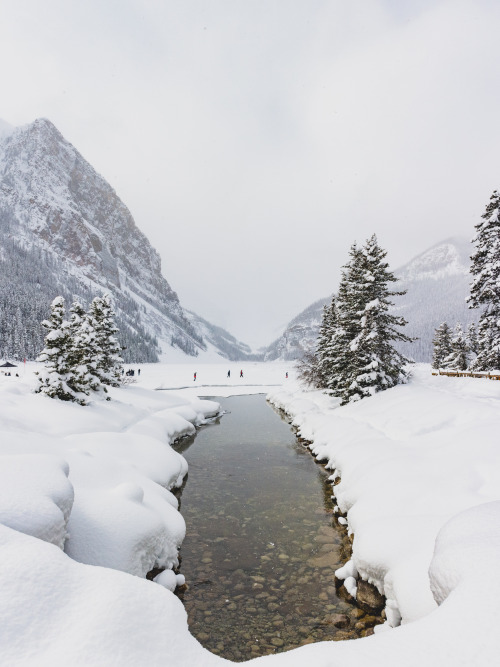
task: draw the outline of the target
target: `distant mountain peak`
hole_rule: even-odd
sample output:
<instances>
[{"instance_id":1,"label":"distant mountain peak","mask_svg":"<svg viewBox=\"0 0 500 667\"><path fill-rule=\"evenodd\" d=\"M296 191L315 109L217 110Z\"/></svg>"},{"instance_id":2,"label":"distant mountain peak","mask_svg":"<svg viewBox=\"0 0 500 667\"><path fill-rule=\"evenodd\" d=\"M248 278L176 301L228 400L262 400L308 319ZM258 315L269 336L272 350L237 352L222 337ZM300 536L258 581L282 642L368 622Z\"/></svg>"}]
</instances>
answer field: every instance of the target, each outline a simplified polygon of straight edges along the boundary
<instances>
[{"instance_id":1,"label":"distant mountain peak","mask_svg":"<svg viewBox=\"0 0 500 667\"><path fill-rule=\"evenodd\" d=\"M470 263L470 255L472 251L470 240L463 237L450 237L441 242L435 244L418 255L396 271L398 278L402 280L437 279L455 274L468 274Z\"/></svg>"},{"instance_id":2,"label":"distant mountain peak","mask_svg":"<svg viewBox=\"0 0 500 667\"><path fill-rule=\"evenodd\" d=\"M73 145L68 142L49 119L39 118L30 124L16 128L4 123L4 137L0 142L0 255L3 246L14 243L26 251L38 253L47 267L52 266L54 290L63 290L70 277L74 289L91 290L95 293L110 292L116 299L127 326L141 336L144 331L159 341L165 351L175 347L190 355L196 355L212 347L223 356L234 353L244 359L244 346L225 337L223 349L216 346L224 337L211 333L207 341L203 336L210 326L204 328L184 311L177 296L162 274L160 256L137 226L130 212L107 181L94 170ZM12 259L15 251L10 249Z\"/></svg>"}]
</instances>

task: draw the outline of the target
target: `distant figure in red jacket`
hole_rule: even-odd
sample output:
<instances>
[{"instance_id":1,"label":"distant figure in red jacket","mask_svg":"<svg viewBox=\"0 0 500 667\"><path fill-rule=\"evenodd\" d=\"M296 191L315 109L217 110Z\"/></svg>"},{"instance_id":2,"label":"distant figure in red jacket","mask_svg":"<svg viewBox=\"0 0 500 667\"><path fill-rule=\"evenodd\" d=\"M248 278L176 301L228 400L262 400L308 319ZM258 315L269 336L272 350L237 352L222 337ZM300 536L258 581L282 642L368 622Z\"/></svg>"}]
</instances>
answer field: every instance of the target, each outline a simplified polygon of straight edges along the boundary
<instances>
[{"instance_id":1,"label":"distant figure in red jacket","mask_svg":"<svg viewBox=\"0 0 500 667\"><path fill-rule=\"evenodd\" d=\"M197 374L198 373L194 372L194 381L196 381L197 375Z\"/></svg>"},{"instance_id":2,"label":"distant figure in red jacket","mask_svg":"<svg viewBox=\"0 0 500 667\"><path fill-rule=\"evenodd\" d=\"M243 370L240 370L240 378L243 378Z\"/></svg>"}]
</instances>

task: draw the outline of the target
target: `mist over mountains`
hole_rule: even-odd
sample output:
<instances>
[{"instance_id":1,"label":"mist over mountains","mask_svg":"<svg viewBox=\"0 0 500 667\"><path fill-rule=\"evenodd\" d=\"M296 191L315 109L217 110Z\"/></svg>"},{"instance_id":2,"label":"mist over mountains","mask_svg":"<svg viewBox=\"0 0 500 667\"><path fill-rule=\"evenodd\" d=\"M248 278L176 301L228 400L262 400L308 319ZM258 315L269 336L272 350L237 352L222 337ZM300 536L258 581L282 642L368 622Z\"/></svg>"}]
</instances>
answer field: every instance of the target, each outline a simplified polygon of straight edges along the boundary
<instances>
[{"instance_id":1,"label":"mist over mountains","mask_svg":"<svg viewBox=\"0 0 500 667\"><path fill-rule=\"evenodd\" d=\"M129 211L113 189L47 119L38 119L27 126L16 128L0 122L0 263L0 306L2 314L0 329L0 356L33 359L42 348L43 334L39 322L47 317L52 299L60 293L69 303L76 298L87 304L96 294L110 293L113 299L126 361L156 361L161 354L175 349L189 356L210 353L230 359L253 358L250 349L222 329L183 309L176 294L162 274L159 254L136 225Z\"/></svg>"},{"instance_id":2,"label":"mist over mountains","mask_svg":"<svg viewBox=\"0 0 500 667\"><path fill-rule=\"evenodd\" d=\"M434 245L394 272L399 281L394 285L394 289L408 290L405 296L394 298L395 307L394 311L403 316L408 322L404 332L418 340L412 343L398 343L397 348L410 358L419 361L430 362L432 355L432 341L436 327L445 320L452 327L458 322L465 326L472 322L476 322L480 312L468 308L466 301L469 292L470 276L469 271L472 246L469 240L461 237L453 237ZM331 301L332 295L317 301L296 316L288 325L283 334L266 349L264 354L265 360L293 360L299 358L305 351L314 349L322 318L323 306Z\"/></svg>"},{"instance_id":3,"label":"mist over mountains","mask_svg":"<svg viewBox=\"0 0 500 667\"><path fill-rule=\"evenodd\" d=\"M77 298L86 306L96 294L111 293L125 359L129 362L153 362L159 360L201 356L207 359L221 357L231 360L294 360L315 346L324 304L331 300L331 296L318 300L291 320L281 336L258 354L220 327L183 308L176 293L162 274L160 256L137 226L129 211L113 189L47 119L38 119L27 126L15 128L0 120L0 357L34 359L43 347L44 333L39 323L48 316L50 304L55 296L62 294L68 305ZM442 322L467 324L478 319L478 312L468 309L465 300L469 290L470 241L456 236L434 245L394 272L400 281L395 289L407 289L407 296L395 298L395 310L408 320L407 333L418 340L411 344L401 344L400 350L417 361L430 361L434 330Z\"/></svg>"}]
</instances>

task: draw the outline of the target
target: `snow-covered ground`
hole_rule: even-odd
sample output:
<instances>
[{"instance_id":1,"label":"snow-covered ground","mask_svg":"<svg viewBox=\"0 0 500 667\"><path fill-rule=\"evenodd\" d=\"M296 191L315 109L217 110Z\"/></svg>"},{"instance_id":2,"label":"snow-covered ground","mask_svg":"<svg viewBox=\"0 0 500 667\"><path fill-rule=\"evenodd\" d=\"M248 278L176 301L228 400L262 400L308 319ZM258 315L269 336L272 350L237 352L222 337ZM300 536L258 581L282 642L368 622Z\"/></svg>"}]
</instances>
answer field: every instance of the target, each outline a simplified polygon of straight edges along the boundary
<instances>
[{"instance_id":1,"label":"snow-covered ground","mask_svg":"<svg viewBox=\"0 0 500 667\"><path fill-rule=\"evenodd\" d=\"M361 640L311 645L286 653L257 659L277 665L472 665L495 664L500 642L497 638L500 555L500 451L497 444L500 427L500 383L485 380L432 377L428 367L417 368L412 382L351 406L336 409L334 402L319 392L302 393L293 378L293 368L286 364L224 363L201 365L191 363L143 365L136 382L111 392L113 400L82 407L32 394L34 364L16 370L21 377L0 375L0 659L2 665L178 665L194 667L226 662L208 652L189 634L183 605L170 591L177 581L171 570L186 527L170 489L179 483L186 470L185 460L167 445L216 413L219 405L196 397L269 392L274 403L287 410L319 456L328 460L342 480L335 488L337 502L355 534L353 563L349 570L373 581L389 598L388 616L394 623L401 613L404 625ZM143 578L154 565L168 567L160 586Z\"/></svg>"}]
</instances>

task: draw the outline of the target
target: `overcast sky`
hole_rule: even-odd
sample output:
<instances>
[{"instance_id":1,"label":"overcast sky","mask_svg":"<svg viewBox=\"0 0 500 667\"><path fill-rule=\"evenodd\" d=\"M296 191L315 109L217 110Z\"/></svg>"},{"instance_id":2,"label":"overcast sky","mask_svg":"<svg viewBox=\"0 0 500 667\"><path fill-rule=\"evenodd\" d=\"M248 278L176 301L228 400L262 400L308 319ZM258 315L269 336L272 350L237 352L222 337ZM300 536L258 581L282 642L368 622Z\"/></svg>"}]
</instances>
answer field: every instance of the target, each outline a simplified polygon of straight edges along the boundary
<instances>
[{"instance_id":1,"label":"overcast sky","mask_svg":"<svg viewBox=\"0 0 500 667\"><path fill-rule=\"evenodd\" d=\"M362 242L375 231L393 269L450 235L471 236L493 190L500 187L500 50L498 45L500 2L493 0L0 0L0 117L14 125L28 124L38 117L48 117L96 169L110 182L162 257L163 273L185 306L253 345L270 343L299 311L335 289L352 241Z\"/></svg>"}]
</instances>

